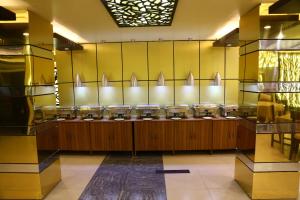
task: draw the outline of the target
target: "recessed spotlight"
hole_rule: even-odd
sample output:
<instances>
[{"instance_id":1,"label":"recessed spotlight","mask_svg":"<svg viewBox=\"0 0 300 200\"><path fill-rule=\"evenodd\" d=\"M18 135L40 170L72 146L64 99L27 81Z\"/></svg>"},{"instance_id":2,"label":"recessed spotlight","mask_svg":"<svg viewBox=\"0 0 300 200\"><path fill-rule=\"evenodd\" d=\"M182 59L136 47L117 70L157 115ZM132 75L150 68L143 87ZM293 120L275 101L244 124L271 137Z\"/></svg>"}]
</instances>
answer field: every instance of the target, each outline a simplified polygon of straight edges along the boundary
<instances>
[{"instance_id":1,"label":"recessed spotlight","mask_svg":"<svg viewBox=\"0 0 300 200\"><path fill-rule=\"evenodd\" d=\"M23 35L24 36L29 36L29 33L28 32L24 32Z\"/></svg>"},{"instance_id":2,"label":"recessed spotlight","mask_svg":"<svg viewBox=\"0 0 300 200\"><path fill-rule=\"evenodd\" d=\"M268 25L264 26L264 29L267 30L271 29L271 25Z\"/></svg>"},{"instance_id":3,"label":"recessed spotlight","mask_svg":"<svg viewBox=\"0 0 300 200\"><path fill-rule=\"evenodd\" d=\"M228 47L231 47L233 45L229 43L225 45Z\"/></svg>"}]
</instances>

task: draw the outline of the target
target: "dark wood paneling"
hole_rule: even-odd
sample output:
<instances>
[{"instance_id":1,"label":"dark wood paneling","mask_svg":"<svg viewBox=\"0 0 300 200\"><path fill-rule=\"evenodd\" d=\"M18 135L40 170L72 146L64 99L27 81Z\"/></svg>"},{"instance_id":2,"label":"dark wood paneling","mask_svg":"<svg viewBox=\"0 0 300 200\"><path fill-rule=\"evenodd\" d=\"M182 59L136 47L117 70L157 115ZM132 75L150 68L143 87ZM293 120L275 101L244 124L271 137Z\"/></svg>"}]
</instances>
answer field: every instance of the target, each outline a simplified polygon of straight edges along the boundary
<instances>
[{"instance_id":1,"label":"dark wood paneling","mask_svg":"<svg viewBox=\"0 0 300 200\"><path fill-rule=\"evenodd\" d=\"M37 141L37 146L38 150L55 150L59 149L59 141L58 124L55 122L48 122L40 124L37 127L36 137Z\"/></svg>"},{"instance_id":2,"label":"dark wood paneling","mask_svg":"<svg viewBox=\"0 0 300 200\"><path fill-rule=\"evenodd\" d=\"M133 144L132 143L132 122L130 121L117 122L115 121L108 121L96 122L96 121L90 123L91 138L91 142L92 150L97 151L132 151Z\"/></svg>"},{"instance_id":3,"label":"dark wood paneling","mask_svg":"<svg viewBox=\"0 0 300 200\"><path fill-rule=\"evenodd\" d=\"M63 150L67 150L82 151L91 150L91 143L89 127L89 122L75 121L69 122L71 121L62 121L64 122L59 122L59 129L60 149Z\"/></svg>"},{"instance_id":4,"label":"dark wood paneling","mask_svg":"<svg viewBox=\"0 0 300 200\"><path fill-rule=\"evenodd\" d=\"M239 122L239 123L237 131L237 148L241 150L250 150L254 151L255 147L256 139L256 124L254 120L254 123L244 119Z\"/></svg>"},{"instance_id":5,"label":"dark wood paneling","mask_svg":"<svg viewBox=\"0 0 300 200\"><path fill-rule=\"evenodd\" d=\"M187 121L189 120L185 121L174 121L174 150L211 150L212 148L212 121L210 120L195 120Z\"/></svg>"},{"instance_id":6,"label":"dark wood paneling","mask_svg":"<svg viewBox=\"0 0 300 200\"><path fill-rule=\"evenodd\" d=\"M237 127L238 121L236 120L213 120L213 148L214 150L231 149L235 149L237 144L236 145L237 135Z\"/></svg>"},{"instance_id":7,"label":"dark wood paneling","mask_svg":"<svg viewBox=\"0 0 300 200\"><path fill-rule=\"evenodd\" d=\"M135 129L135 150L138 151L171 151L173 150L174 138L174 126L172 121L138 121L134 123Z\"/></svg>"}]
</instances>

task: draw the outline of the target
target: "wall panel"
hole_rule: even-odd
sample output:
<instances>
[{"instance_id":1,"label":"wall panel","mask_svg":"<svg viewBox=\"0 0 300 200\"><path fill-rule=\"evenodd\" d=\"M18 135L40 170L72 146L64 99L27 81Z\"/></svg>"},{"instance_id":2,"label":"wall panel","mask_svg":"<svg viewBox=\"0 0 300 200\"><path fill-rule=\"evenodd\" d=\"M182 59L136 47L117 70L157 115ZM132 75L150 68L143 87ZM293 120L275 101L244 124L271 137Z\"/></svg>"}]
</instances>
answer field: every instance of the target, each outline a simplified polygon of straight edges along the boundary
<instances>
[{"instance_id":1,"label":"wall panel","mask_svg":"<svg viewBox=\"0 0 300 200\"><path fill-rule=\"evenodd\" d=\"M213 41L158 41L156 42L133 42L113 43L83 44L85 50L72 52L61 51L57 51L55 59L57 64L58 72L58 79L59 83L69 83L59 85L60 103L65 106L69 105L98 104L102 105L119 104L160 104L164 105L185 103L190 104L202 102L221 103L234 103L238 101L237 88L239 72L239 53L237 48L212 47ZM82 81L85 81L84 87L80 88L72 87L77 73L81 75ZM195 86L185 86L185 80L191 70L195 79ZM163 72L166 80L166 86L156 86L156 81L160 72ZM217 71L222 75L222 86L214 86L212 81ZM135 73L139 82L139 87L134 88L130 86L130 80L132 73ZM108 78L110 87L102 87L101 80L103 72ZM249 69L250 75L254 73ZM74 76L72 78L72 66Z\"/></svg>"},{"instance_id":2,"label":"wall panel","mask_svg":"<svg viewBox=\"0 0 300 200\"><path fill-rule=\"evenodd\" d=\"M165 78L168 79L173 79L173 43L172 41L168 41L166 42L149 42L148 45L148 50L149 70L149 79L152 80L157 80L158 77L161 71L163 73Z\"/></svg>"},{"instance_id":3,"label":"wall panel","mask_svg":"<svg viewBox=\"0 0 300 200\"><path fill-rule=\"evenodd\" d=\"M175 79L186 79L190 71L191 72L192 72L195 78L199 78L199 41L175 41L174 44L174 57L175 75Z\"/></svg>"},{"instance_id":4,"label":"wall panel","mask_svg":"<svg viewBox=\"0 0 300 200\"><path fill-rule=\"evenodd\" d=\"M73 61L73 72L74 80L76 80L76 75L79 74L81 79L81 81L85 82L88 81L97 81L97 74L96 55L96 44L84 44L82 45L84 49L84 50L73 51L72 55Z\"/></svg>"},{"instance_id":5,"label":"wall panel","mask_svg":"<svg viewBox=\"0 0 300 200\"><path fill-rule=\"evenodd\" d=\"M101 81L103 73L107 76L108 80L113 81L121 81L122 79L122 66L121 43L105 43L101 44L97 44L97 50L98 70L98 80Z\"/></svg>"},{"instance_id":6,"label":"wall panel","mask_svg":"<svg viewBox=\"0 0 300 200\"><path fill-rule=\"evenodd\" d=\"M203 79L209 79L214 78L215 75L218 71L220 73L222 80L224 77L224 48L222 47L213 47L213 41L201 41L200 44L200 78Z\"/></svg>"},{"instance_id":7,"label":"wall panel","mask_svg":"<svg viewBox=\"0 0 300 200\"><path fill-rule=\"evenodd\" d=\"M124 43L122 44L123 62L123 79L126 80L130 80L132 73L135 73L138 79L141 80L146 80L148 79L147 68L147 43L145 42L133 42L129 43Z\"/></svg>"},{"instance_id":8,"label":"wall panel","mask_svg":"<svg viewBox=\"0 0 300 200\"><path fill-rule=\"evenodd\" d=\"M72 74L72 63L71 52L69 51L56 51L55 60L56 62L56 66L59 73L58 74L58 82L61 83L67 82L71 82L73 81Z\"/></svg>"},{"instance_id":9,"label":"wall panel","mask_svg":"<svg viewBox=\"0 0 300 200\"><path fill-rule=\"evenodd\" d=\"M156 82L150 82L149 87L149 103L152 104L171 105L173 105L174 101L174 92L173 81L166 81L165 84L165 86L158 86L157 87Z\"/></svg>"},{"instance_id":10,"label":"wall panel","mask_svg":"<svg viewBox=\"0 0 300 200\"><path fill-rule=\"evenodd\" d=\"M123 104L122 86L122 83L120 82L115 82L110 84L112 85L108 87L101 87L101 83L99 83L99 97L100 105L106 106L109 105L119 104Z\"/></svg>"}]
</instances>

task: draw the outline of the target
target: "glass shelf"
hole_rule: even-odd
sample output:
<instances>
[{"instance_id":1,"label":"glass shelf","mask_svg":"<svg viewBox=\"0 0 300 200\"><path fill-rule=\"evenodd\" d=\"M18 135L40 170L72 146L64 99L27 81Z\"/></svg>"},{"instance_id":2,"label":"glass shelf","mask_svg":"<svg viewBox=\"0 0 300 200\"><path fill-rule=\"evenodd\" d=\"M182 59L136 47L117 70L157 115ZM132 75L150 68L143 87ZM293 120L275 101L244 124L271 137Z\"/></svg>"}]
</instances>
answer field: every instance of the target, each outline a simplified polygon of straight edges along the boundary
<instances>
[{"instance_id":1,"label":"glass shelf","mask_svg":"<svg viewBox=\"0 0 300 200\"><path fill-rule=\"evenodd\" d=\"M271 51L269 50L278 51L292 51L299 50L300 52L300 40L296 39L263 39L259 40L259 50L264 50Z\"/></svg>"},{"instance_id":2,"label":"glass shelf","mask_svg":"<svg viewBox=\"0 0 300 200\"><path fill-rule=\"evenodd\" d=\"M286 122L278 122L262 123L255 120L254 121L254 117L250 117L249 120L247 117L242 119L245 120L241 122L246 126L246 127L254 132L261 134L283 133L300 133L300 121L292 122L294 121Z\"/></svg>"},{"instance_id":3,"label":"glass shelf","mask_svg":"<svg viewBox=\"0 0 300 200\"><path fill-rule=\"evenodd\" d=\"M54 85L36 85L32 86L0 86L0 96L3 97L15 97L13 98L28 96L35 96L50 95L55 94L55 89Z\"/></svg>"},{"instance_id":4,"label":"glass shelf","mask_svg":"<svg viewBox=\"0 0 300 200\"><path fill-rule=\"evenodd\" d=\"M300 123L294 122L289 122L285 123L257 123L256 126L256 133L266 133L264 134L273 133L300 133Z\"/></svg>"},{"instance_id":5,"label":"glass shelf","mask_svg":"<svg viewBox=\"0 0 300 200\"><path fill-rule=\"evenodd\" d=\"M253 83L245 82L241 82L240 85L240 91L246 92L257 93L300 93L300 82L257 82Z\"/></svg>"}]
</instances>

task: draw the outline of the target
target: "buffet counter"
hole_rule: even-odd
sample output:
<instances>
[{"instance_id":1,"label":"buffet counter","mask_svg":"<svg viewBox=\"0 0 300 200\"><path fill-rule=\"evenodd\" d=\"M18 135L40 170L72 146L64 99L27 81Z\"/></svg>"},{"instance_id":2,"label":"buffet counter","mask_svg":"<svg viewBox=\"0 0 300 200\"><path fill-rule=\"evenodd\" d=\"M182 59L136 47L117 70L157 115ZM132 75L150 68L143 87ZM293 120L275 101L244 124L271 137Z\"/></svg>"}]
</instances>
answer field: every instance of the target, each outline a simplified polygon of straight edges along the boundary
<instances>
[{"instance_id":1,"label":"buffet counter","mask_svg":"<svg viewBox=\"0 0 300 200\"><path fill-rule=\"evenodd\" d=\"M66 120L57 120L59 136L58 141L60 150L71 151L130 151L134 152L139 151L172 151L199 150L213 150L236 149L236 144L237 130L239 118L232 119L228 119L221 117L209 119L197 118L191 118L175 120L169 119L159 119L145 120L141 119L113 120L106 119L96 120L82 120L78 119Z\"/></svg>"}]
</instances>

